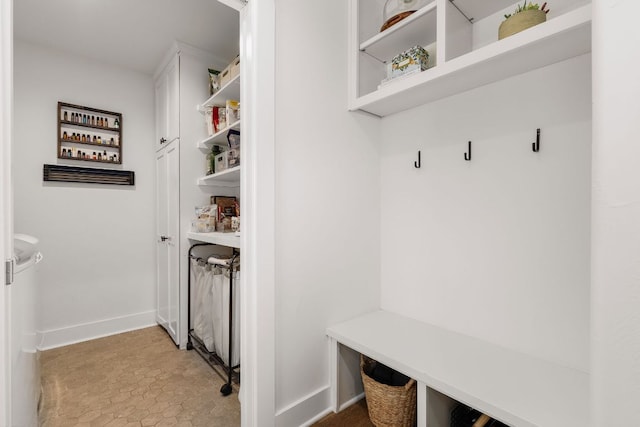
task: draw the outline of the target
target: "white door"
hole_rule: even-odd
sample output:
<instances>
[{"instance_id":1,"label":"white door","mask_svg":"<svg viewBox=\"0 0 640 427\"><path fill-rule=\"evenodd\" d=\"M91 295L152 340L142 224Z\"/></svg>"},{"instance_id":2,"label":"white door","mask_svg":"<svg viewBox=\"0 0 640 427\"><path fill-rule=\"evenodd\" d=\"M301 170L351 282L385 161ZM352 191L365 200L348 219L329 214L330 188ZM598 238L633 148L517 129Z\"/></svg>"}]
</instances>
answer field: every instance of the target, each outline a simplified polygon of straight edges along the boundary
<instances>
[{"instance_id":1,"label":"white door","mask_svg":"<svg viewBox=\"0 0 640 427\"><path fill-rule=\"evenodd\" d=\"M178 344L179 294L179 147L179 140L175 140L156 153L157 189L157 310L157 322L165 328L174 341Z\"/></svg>"},{"instance_id":2,"label":"white door","mask_svg":"<svg viewBox=\"0 0 640 427\"><path fill-rule=\"evenodd\" d=\"M157 290L157 323L167 330L169 317L168 284L169 277L167 273L168 257L168 246L166 242L168 218L167 184L168 180L167 173L167 163L166 150L160 150L156 155L156 184L157 188L156 203L157 222L156 245Z\"/></svg>"},{"instance_id":3,"label":"white door","mask_svg":"<svg viewBox=\"0 0 640 427\"><path fill-rule=\"evenodd\" d=\"M36 299L34 276L35 252L27 253L24 245L15 245L15 252L21 255L19 265L14 267L14 275L9 277L11 284L6 287L2 279L0 294L0 426L28 426L37 425L37 405L40 388L39 373L37 367L35 331ZM0 0L0 163L1 167L0 178L0 254L3 262L14 257L12 178L11 147L13 143L13 80L12 76L13 60L12 53L13 47L12 0Z\"/></svg>"},{"instance_id":4,"label":"white door","mask_svg":"<svg viewBox=\"0 0 640 427\"><path fill-rule=\"evenodd\" d=\"M179 343L179 329L178 325L179 313L179 284L180 280L179 265L179 181L180 177L179 156L179 140L174 140L167 148L166 160L167 168L167 216L168 220L167 229L167 235L168 258L167 262L168 274L168 301L169 305L168 316L168 332L177 344Z\"/></svg>"}]
</instances>

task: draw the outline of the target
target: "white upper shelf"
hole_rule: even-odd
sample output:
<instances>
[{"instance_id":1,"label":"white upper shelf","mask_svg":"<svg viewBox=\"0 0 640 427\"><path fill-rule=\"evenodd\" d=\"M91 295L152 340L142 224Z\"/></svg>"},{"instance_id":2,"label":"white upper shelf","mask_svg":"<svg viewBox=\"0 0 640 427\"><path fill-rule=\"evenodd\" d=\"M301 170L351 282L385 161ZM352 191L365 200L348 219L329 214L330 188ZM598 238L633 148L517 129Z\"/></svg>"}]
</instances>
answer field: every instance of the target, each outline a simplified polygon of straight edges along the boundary
<instances>
[{"instance_id":1,"label":"white upper shelf","mask_svg":"<svg viewBox=\"0 0 640 427\"><path fill-rule=\"evenodd\" d=\"M209 150L214 145L227 145L227 132L232 129L235 130L240 130L240 125L241 121L239 120L222 130L202 140L197 143L197 147L200 149L204 149Z\"/></svg>"},{"instance_id":2,"label":"white upper shelf","mask_svg":"<svg viewBox=\"0 0 640 427\"><path fill-rule=\"evenodd\" d=\"M350 106L351 110L362 110L382 117L439 99L571 58L591 51L591 5L588 4L541 24L453 59L423 72L388 84L375 91L355 99Z\"/></svg>"},{"instance_id":3,"label":"white upper shelf","mask_svg":"<svg viewBox=\"0 0 640 427\"><path fill-rule=\"evenodd\" d=\"M206 107L218 105L225 105L226 100L240 100L240 74L238 74L203 103L199 108L201 110Z\"/></svg>"},{"instance_id":4,"label":"white upper shelf","mask_svg":"<svg viewBox=\"0 0 640 427\"><path fill-rule=\"evenodd\" d=\"M201 186L209 186L232 187L239 187L240 183L240 170L241 166L237 166L227 170L200 178L197 180L197 184Z\"/></svg>"},{"instance_id":5,"label":"white upper shelf","mask_svg":"<svg viewBox=\"0 0 640 427\"><path fill-rule=\"evenodd\" d=\"M433 2L418 10L400 22L381 32L360 44L360 50L366 52L381 61L387 61L391 59L399 53L416 45L426 46L436 41L436 1Z\"/></svg>"}]
</instances>

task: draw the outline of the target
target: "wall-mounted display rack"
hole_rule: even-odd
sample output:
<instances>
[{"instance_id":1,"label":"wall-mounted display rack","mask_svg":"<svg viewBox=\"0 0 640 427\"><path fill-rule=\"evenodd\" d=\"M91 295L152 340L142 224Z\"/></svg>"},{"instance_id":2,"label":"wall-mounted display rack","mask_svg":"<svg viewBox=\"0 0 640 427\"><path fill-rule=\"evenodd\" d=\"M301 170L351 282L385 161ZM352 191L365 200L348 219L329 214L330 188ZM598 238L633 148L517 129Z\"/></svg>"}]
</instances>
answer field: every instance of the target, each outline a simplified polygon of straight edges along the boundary
<instances>
[{"instance_id":1,"label":"wall-mounted display rack","mask_svg":"<svg viewBox=\"0 0 640 427\"><path fill-rule=\"evenodd\" d=\"M87 161L92 162L116 164L122 164L122 114L114 112L62 102L58 102L58 116L57 155L58 159Z\"/></svg>"}]
</instances>

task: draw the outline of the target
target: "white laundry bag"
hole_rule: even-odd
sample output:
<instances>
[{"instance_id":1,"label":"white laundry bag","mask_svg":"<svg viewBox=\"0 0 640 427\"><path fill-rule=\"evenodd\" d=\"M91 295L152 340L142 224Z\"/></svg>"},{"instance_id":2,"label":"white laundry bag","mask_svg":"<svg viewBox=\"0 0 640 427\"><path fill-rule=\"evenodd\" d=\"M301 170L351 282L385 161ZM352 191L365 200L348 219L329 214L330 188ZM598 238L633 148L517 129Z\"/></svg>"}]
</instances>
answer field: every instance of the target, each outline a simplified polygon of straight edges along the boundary
<instances>
[{"instance_id":1,"label":"white laundry bag","mask_svg":"<svg viewBox=\"0 0 640 427\"><path fill-rule=\"evenodd\" d=\"M218 269L214 276L213 287L213 298L212 305L214 332L214 344L216 352L227 366L237 366L240 362L240 327L239 323L240 315L240 296L238 291L239 287L238 285L240 277L238 272L234 272L233 288L232 292L233 300L233 315L231 320L233 327L232 359L230 364L229 357L229 314L230 278L228 269Z\"/></svg>"},{"instance_id":2,"label":"white laundry bag","mask_svg":"<svg viewBox=\"0 0 640 427\"><path fill-rule=\"evenodd\" d=\"M192 305L193 329L195 334L204 344L208 351L214 351L213 335L212 314L210 308L213 295L212 294L213 277L211 271L211 267L208 265L203 266L198 264L196 260L192 260L192 283L194 284L192 295Z\"/></svg>"}]
</instances>

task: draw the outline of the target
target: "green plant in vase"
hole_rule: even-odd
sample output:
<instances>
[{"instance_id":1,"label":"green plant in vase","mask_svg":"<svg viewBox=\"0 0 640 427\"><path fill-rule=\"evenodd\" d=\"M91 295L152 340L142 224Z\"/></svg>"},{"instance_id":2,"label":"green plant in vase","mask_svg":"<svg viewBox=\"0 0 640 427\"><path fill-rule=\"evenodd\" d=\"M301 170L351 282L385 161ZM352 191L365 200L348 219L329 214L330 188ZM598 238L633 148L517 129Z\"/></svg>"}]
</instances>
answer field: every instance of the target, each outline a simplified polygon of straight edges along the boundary
<instances>
[{"instance_id":1,"label":"green plant in vase","mask_svg":"<svg viewBox=\"0 0 640 427\"><path fill-rule=\"evenodd\" d=\"M513 14L504 14L505 20L500 24L498 38L499 40L522 31L533 26L537 25L546 21L546 15L549 11L546 1L541 7L538 3L527 2L526 0L522 5L519 4Z\"/></svg>"}]
</instances>

